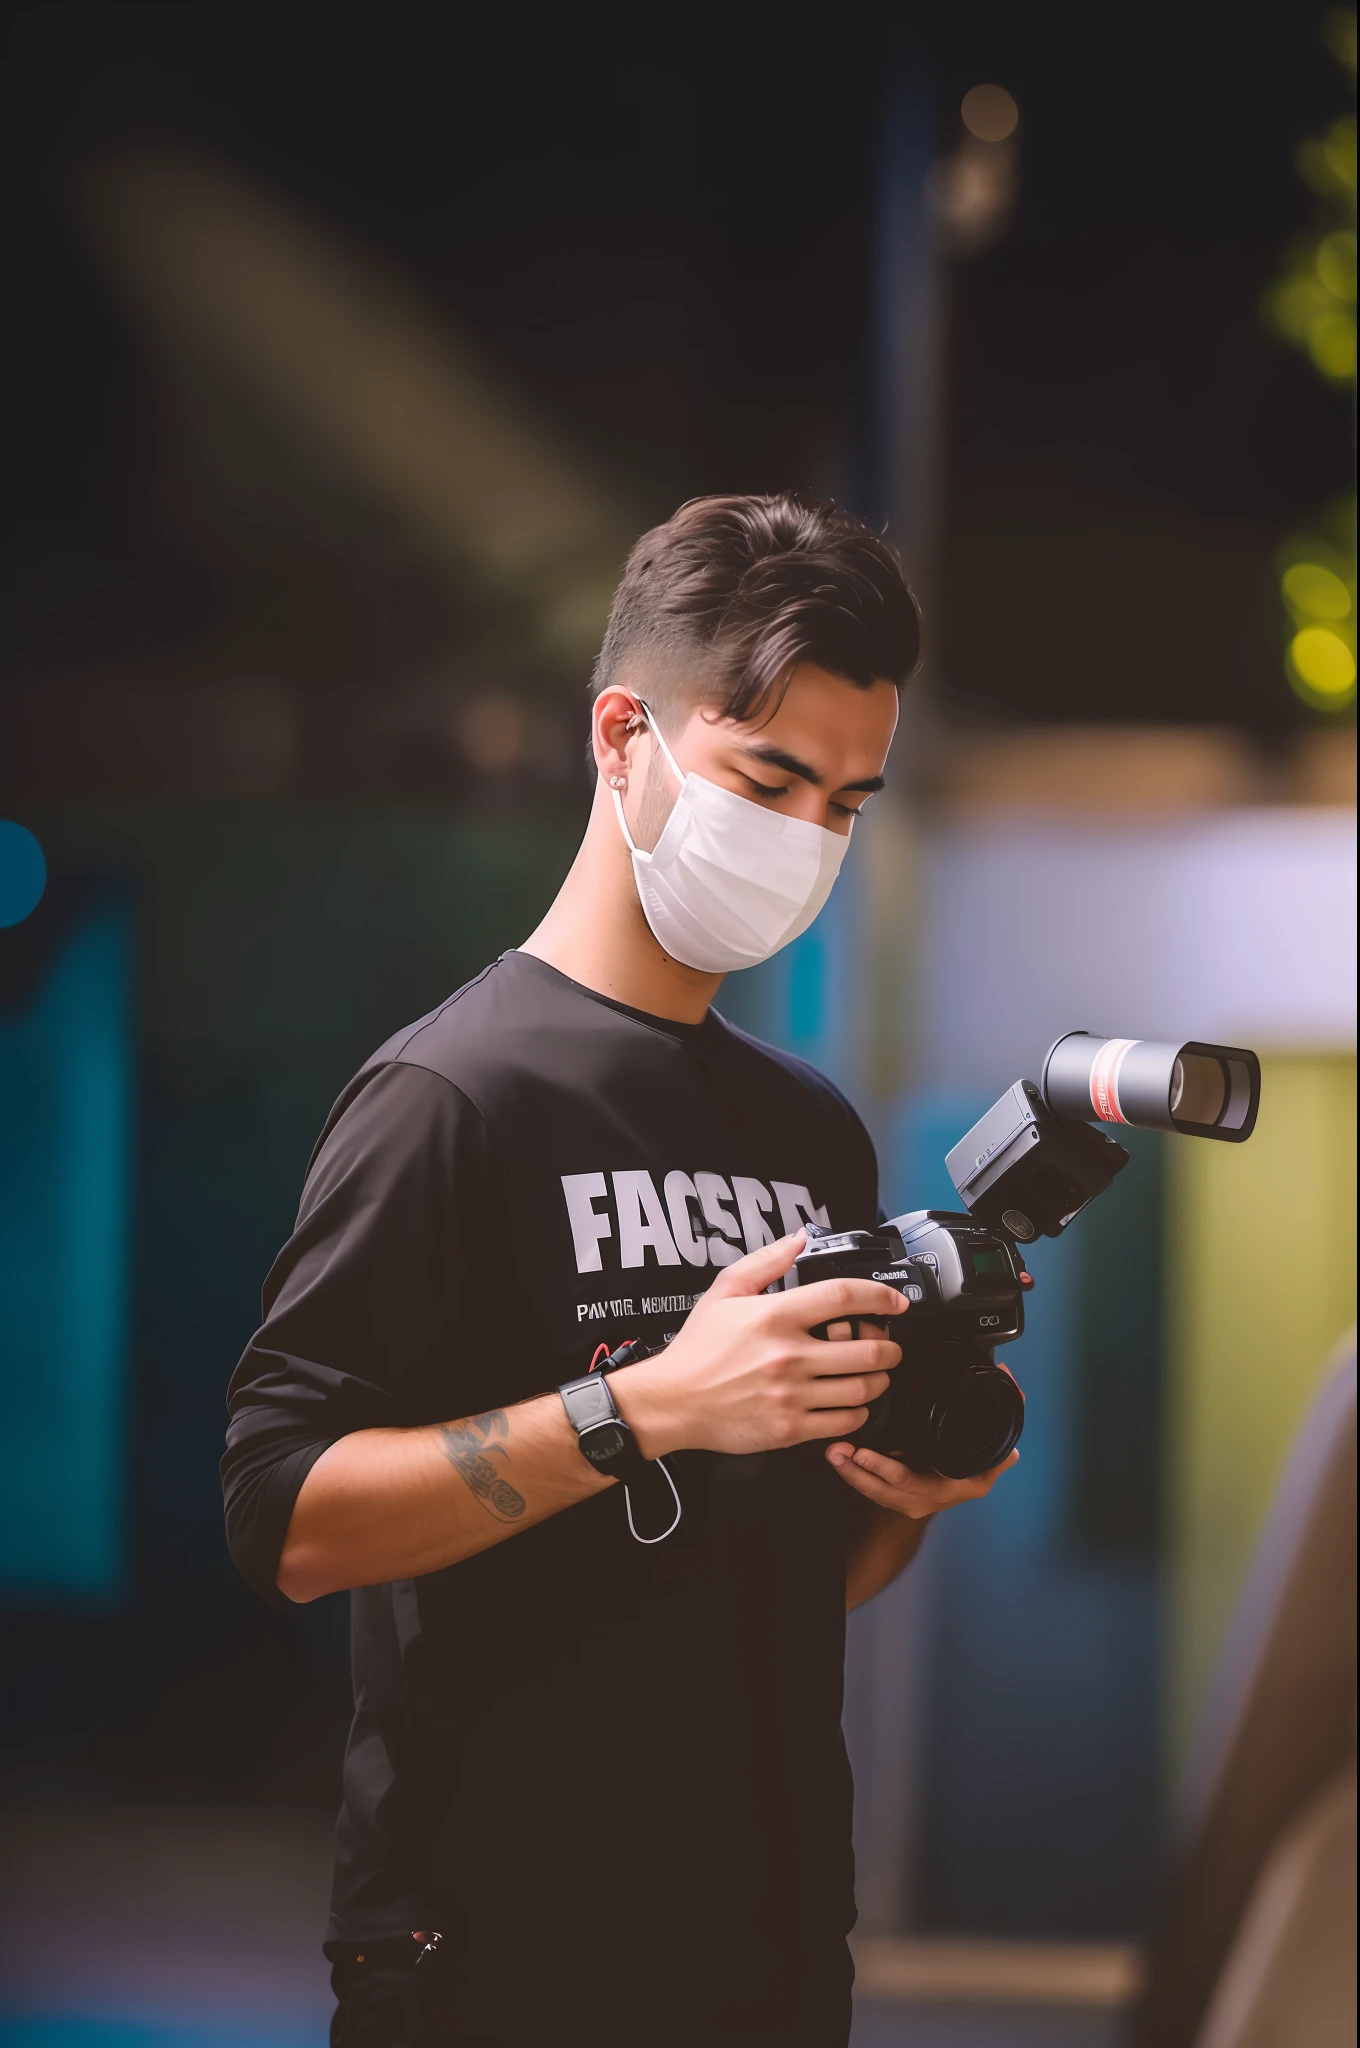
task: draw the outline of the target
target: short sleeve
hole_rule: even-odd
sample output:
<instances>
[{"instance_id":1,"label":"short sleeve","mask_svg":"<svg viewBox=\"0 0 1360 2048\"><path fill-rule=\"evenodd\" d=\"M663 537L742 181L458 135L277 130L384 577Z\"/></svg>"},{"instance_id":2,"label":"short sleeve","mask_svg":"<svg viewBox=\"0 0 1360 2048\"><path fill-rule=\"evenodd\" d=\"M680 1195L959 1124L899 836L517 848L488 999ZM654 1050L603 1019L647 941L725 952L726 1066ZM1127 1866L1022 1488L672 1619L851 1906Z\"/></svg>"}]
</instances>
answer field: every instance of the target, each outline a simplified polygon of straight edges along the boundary
<instances>
[{"instance_id":1,"label":"short sleeve","mask_svg":"<svg viewBox=\"0 0 1360 2048\"><path fill-rule=\"evenodd\" d=\"M228 1544L239 1570L264 1598L277 1602L277 1564L298 1493L313 1464L335 1440L360 1429L427 1422L436 1387L447 1415L467 1412L459 1400L459 1359L470 1343L466 1304L492 1197L493 1171L484 1124L477 1110L449 1080L415 1065L394 1062L361 1075L337 1107L313 1157L293 1235L273 1265L263 1291L263 1323L246 1348L228 1389L229 1426L222 1472Z\"/></svg>"}]
</instances>

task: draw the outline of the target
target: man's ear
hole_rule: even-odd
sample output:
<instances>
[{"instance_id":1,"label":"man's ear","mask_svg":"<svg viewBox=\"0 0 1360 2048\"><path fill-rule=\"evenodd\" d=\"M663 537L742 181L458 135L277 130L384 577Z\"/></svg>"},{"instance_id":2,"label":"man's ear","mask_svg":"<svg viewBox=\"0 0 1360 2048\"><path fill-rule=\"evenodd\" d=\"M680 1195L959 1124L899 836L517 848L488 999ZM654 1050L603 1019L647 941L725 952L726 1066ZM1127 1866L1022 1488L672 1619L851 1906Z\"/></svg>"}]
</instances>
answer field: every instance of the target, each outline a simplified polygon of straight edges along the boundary
<instances>
[{"instance_id":1,"label":"man's ear","mask_svg":"<svg viewBox=\"0 0 1360 2048\"><path fill-rule=\"evenodd\" d=\"M635 693L620 686L609 686L596 697L592 712L592 751L598 771L609 786L623 788L626 784L633 764L631 758L636 734L644 727Z\"/></svg>"}]
</instances>

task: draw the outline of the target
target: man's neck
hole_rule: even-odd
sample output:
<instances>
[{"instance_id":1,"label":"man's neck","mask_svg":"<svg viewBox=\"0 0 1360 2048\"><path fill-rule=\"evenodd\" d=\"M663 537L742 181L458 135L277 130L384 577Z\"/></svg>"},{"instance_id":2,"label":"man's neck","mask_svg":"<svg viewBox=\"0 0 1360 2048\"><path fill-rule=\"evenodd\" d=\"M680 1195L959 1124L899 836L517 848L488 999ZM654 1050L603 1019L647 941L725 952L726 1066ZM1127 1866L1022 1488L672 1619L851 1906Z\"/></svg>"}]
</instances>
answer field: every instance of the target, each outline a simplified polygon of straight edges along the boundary
<instances>
[{"instance_id":1,"label":"man's neck","mask_svg":"<svg viewBox=\"0 0 1360 2048\"><path fill-rule=\"evenodd\" d=\"M689 968L671 958L660 948L643 915L628 854L606 793L598 790L588 826L577 856L550 909L520 950L540 959L597 994L660 1018L687 1023L701 1022L724 977Z\"/></svg>"}]
</instances>

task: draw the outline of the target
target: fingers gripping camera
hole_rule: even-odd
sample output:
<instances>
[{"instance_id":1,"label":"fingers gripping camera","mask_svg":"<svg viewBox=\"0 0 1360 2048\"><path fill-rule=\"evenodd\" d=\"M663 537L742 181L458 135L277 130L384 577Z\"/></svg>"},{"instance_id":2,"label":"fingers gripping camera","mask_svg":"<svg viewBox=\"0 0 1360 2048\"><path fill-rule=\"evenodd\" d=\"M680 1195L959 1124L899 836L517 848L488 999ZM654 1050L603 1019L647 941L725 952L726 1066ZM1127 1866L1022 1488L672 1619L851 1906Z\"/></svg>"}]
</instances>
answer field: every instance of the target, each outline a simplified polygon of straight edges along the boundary
<instances>
[{"instance_id":1,"label":"fingers gripping camera","mask_svg":"<svg viewBox=\"0 0 1360 2048\"><path fill-rule=\"evenodd\" d=\"M898 1288L913 1305L906 1315L890 1320L887 1332L903 1353L889 1389L872 1404L866 1421L850 1441L900 1456L914 1471L963 1479L1001 1465L1018 1442L1023 1425L1024 1398L1014 1379L993 1361L991 1346L1019 1337L1023 1330L1023 1291L1032 1283L1017 1249L999 1234L952 1212L919 1211L897 1218L876 1231L834 1233L809 1224L809 1245L793 1268L800 1285L844 1275L883 1281Z\"/></svg>"}]
</instances>

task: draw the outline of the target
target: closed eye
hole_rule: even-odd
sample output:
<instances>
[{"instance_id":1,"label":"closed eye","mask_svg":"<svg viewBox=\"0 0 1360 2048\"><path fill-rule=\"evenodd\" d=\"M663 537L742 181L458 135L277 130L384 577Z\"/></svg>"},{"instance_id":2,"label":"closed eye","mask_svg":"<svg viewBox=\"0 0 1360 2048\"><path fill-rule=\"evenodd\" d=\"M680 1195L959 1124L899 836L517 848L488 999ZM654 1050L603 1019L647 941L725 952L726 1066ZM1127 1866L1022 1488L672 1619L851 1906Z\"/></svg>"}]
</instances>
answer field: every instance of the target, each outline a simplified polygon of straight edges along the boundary
<instances>
[{"instance_id":1,"label":"closed eye","mask_svg":"<svg viewBox=\"0 0 1360 2048\"><path fill-rule=\"evenodd\" d=\"M763 798L776 798L787 794L790 784L772 786L761 783L749 776L743 776L752 792Z\"/></svg>"}]
</instances>

